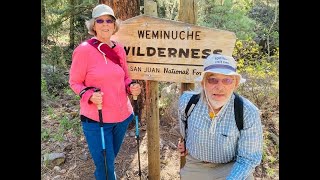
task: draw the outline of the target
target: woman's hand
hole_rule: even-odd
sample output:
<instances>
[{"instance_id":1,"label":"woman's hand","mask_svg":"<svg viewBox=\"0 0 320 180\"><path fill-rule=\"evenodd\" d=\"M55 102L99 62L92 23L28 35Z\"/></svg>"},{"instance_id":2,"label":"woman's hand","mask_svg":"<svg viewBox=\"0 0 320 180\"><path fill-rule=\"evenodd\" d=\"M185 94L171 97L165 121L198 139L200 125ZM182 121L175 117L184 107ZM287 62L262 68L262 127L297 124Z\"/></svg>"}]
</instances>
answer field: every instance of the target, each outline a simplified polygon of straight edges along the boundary
<instances>
[{"instance_id":1,"label":"woman's hand","mask_svg":"<svg viewBox=\"0 0 320 180\"><path fill-rule=\"evenodd\" d=\"M136 83L134 83L130 85L130 91L133 96L137 96L141 93L141 89L140 84Z\"/></svg>"},{"instance_id":2,"label":"woman's hand","mask_svg":"<svg viewBox=\"0 0 320 180\"><path fill-rule=\"evenodd\" d=\"M95 104L98 105L102 104L103 100L102 102L103 92L99 91L100 92L94 92L92 96L90 97L90 101Z\"/></svg>"}]
</instances>

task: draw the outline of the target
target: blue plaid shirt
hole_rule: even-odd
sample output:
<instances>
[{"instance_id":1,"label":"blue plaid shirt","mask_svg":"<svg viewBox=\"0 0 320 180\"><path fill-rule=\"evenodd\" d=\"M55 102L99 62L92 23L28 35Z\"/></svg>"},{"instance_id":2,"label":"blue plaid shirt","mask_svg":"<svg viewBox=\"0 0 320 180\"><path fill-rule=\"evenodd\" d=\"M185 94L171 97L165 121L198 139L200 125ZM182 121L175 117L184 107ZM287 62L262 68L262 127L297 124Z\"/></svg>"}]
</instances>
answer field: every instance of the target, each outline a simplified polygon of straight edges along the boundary
<instances>
[{"instance_id":1,"label":"blue plaid shirt","mask_svg":"<svg viewBox=\"0 0 320 180\"><path fill-rule=\"evenodd\" d=\"M236 125L234 113L234 95L232 95L229 101L222 108L213 120L210 119L209 114L208 105L200 98L188 119L188 128L186 134L186 147L191 156L201 161L205 161L215 163L227 163L235 160L236 161L227 179L228 180L244 180L251 173L252 173L255 167L260 164L262 156L263 134L261 122L258 108L247 99L241 96L243 100L243 130L239 131ZM192 94L185 92L179 97L179 105L180 131L183 137L185 136L184 124L180 121L185 119L185 108L192 95ZM215 129L213 123L217 123Z\"/></svg>"}]
</instances>

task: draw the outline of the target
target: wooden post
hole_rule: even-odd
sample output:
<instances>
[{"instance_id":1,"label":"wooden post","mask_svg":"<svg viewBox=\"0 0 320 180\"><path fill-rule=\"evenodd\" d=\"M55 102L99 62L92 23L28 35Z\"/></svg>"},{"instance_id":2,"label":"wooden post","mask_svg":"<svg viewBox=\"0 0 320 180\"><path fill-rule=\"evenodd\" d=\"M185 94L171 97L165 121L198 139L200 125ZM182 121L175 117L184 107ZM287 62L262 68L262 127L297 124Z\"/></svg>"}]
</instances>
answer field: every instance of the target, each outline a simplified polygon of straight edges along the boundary
<instances>
[{"instance_id":1,"label":"wooden post","mask_svg":"<svg viewBox=\"0 0 320 180\"><path fill-rule=\"evenodd\" d=\"M197 9L195 0L179 0L179 4L178 19L180 21L192 24L195 24L196 22ZM188 90L193 90L195 86L194 87L194 83L181 83L180 94L184 93L182 92ZM186 161L186 160L185 156L181 156L183 157L180 157L180 170L185 165Z\"/></svg>"},{"instance_id":2,"label":"wooden post","mask_svg":"<svg viewBox=\"0 0 320 180\"><path fill-rule=\"evenodd\" d=\"M197 16L197 9L195 0L179 0L179 6L178 17L178 21L187 22L185 23L195 24L197 19L196 14ZM193 90L194 88L194 83L181 83L180 93L181 93L186 90Z\"/></svg>"},{"instance_id":3,"label":"wooden post","mask_svg":"<svg viewBox=\"0 0 320 180\"><path fill-rule=\"evenodd\" d=\"M146 113L147 115L146 120L147 124L148 152L148 180L160 180L160 143L159 126L159 122L158 93L158 81L146 80L146 108L147 106ZM152 16L157 17L157 6L156 2L149 0L144 0L144 14Z\"/></svg>"},{"instance_id":4,"label":"wooden post","mask_svg":"<svg viewBox=\"0 0 320 180\"><path fill-rule=\"evenodd\" d=\"M160 180L160 148L159 123L159 119L158 98L158 82L156 81L147 81L146 84L146 100L147 106L145 107L149 107L147 110L147 134L148 142L147 140L148 150L148 179L151 180Z\"/></svg>"}]
</instances>

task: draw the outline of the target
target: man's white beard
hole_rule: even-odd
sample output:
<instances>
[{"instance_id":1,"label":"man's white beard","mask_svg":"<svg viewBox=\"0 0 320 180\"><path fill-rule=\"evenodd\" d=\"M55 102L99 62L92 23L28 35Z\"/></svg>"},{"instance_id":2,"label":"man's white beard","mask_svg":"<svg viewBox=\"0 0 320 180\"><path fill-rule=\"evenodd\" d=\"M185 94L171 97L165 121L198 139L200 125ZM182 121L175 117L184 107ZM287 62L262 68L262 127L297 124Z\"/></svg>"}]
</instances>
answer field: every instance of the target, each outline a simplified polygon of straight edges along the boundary
<instances>
[{"instance_id":1,"label":"man's white beard","mask_svg":"<svg viewBox=\"0 0 320 180\"><path fill-rule=\"evenodd\" d=\"M229 100L232 94L231 93L230 97L227 98L223 101L218 101L214 100L210 97L209 96L207 97L210 104L213 109L218 109L224 106ZM206 94L208 94L207 91Z\"/></svg>"},{"instance_id":2,"label":"man's white beard","mask_svg":"<svg viewBox=\"0 0 320 180\"><path fill-rule=\"evenodd\" d=\"M228 99L227 99L224 101L216 101L210 98L208 98L211 105L213 109L218 109L225 105L227 103Z\"/></svg>"}]
</instances>

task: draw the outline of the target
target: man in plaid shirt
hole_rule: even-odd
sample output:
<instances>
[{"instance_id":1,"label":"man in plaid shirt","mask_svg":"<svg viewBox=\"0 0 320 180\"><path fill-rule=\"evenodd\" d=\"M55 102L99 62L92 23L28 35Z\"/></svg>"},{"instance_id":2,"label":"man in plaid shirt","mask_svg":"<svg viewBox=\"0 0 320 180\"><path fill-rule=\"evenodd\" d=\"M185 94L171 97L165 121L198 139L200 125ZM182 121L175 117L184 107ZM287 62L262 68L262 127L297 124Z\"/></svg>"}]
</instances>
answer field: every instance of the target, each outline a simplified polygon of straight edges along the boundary
<instances>
[{"instance_id":1,"label":"man in plaid shirt","mask_svg":"<svg viewBox=\"0 0 320 180\"><path fill-rule=\"evenodd\" d=\"M208 56L204 63L204 70L200 77L195 80L200 83L199 90L193 92L189 91L184 92L179 99L179 106L180 130L181 134L186 140L186 150L183 142L179 142L178 148L182 156L186 156L186 164L180 171L180 176L182 180L216 180L220 179L235 180L253 180L253 172L256 166L260 164L262 157L263 134L259 110L254 104L247 99L241 96L243 103L243 129L239 131L236 124L234 109L234 92L240 83L244 83L245 79L241 75L236 72L236 62L233 57L227 56L220 54L213 54ZM200 93L200 98L187 120L188 125L185 133L185 109L191 96L196 93Z\"/></svg>"}]
</instances>

